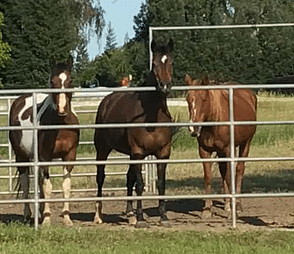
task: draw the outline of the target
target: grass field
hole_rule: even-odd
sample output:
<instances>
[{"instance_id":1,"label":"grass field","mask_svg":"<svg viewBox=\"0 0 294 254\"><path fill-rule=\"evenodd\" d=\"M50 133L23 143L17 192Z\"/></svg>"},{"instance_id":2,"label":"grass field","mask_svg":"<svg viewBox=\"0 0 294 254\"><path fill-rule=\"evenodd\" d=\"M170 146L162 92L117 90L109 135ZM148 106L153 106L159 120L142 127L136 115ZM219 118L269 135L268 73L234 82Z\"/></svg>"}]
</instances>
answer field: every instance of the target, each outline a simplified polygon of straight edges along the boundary
<instances>
[{"instance_id":1,"label":"grass field","mask_svg":"<svg viewBox=\"0 0 294 254\"><path fill-rule=\"evenodd\" d=\"M112 230L106 229L98 230L94 230L86 228L76 228L52 227L35 232L33 228L21 225L13 224L6 226L4 225L0 227L0 253L37 253L56 254L60 253L64 254L71 253L113 253L122 254L126 253L143 254L153 253L168 254L173 253L198 254L240 254L244 253L275 254L293 253L294 244L293 239L293 233L289 232L281 232L275 231L269 232L265 231L245 232L241 233L236 231L221 233L189 231L159 230L136 230L127 228L123 230Z\"/></svg>"},{"instance_id":2,"label":"grass field","mask_svg":"<svg viewBox=\"0 0 294 254\"><path fill-rule=\"evenodd\" d=\"M53 226L49 228L42 228L36 233L32 227L13 223L0 226L0 253L114 253L268 253L290 253L294 252L293 232L270 231L264 230L241 232L237 230L225 230L221 232L199 232L195 230L179 231L171 229L155 229L138 230L130 227L119 230L102 227L79 227L67 228ZM294 175L292 168L294 163L290 161L283 162L251 162L246 164L245 181L243 192L275 192L294 191L293 179ZM256 134L252 142L250 157L275 157L292 156L294 149L294 125L274 125L272 126L258 126ZM204 192L203 174L201 164L195 163L191 164L169 164L167 174L167 194L195 194ZM294 98L273 97L264 95L259 98L258 107L258 120L262 121L279 120L294 120ZM174 135L171 159L187 158L194 158L198 157L196 140L190 136L186 128L182 128ZM73 188L96 188L95 177L85 177L83 178L73 178ZM188 122L188 112L186 107L170 107L171 112L175 120L181 122ZM105 187L125 186L125 176L106 177ZM94 156L95 152L93 146L81 146L78 151L79 156ZM81 135L81 141L93 141L93 130L82 130ZM79 116L81 124L93 123L96 115L88 114ZM76 166L73 172L95 172L95 167ZM215 167L214 172L216 179L213 186L216 192L220 192L220 181L218 171ZM127 166L108 166L107 171L125 171ZM54 189L61 189L61 179L53 179ZM0 190L7 190L7 180L0 180ZM1 159L7 158L7 148L0 148ZM7 134L3 132L0 135L0 142L4 143L7 139ZM7 122L6 116L1 116L0 126L5 126ZM60 167L50 170L54 173L61 173ZM260 180L257 185L255 181L248 181L253 177ZM7 174L7 169L1 169L2 174ZM277 184L276 178L280 179Z\"/></svg>"}]
</instances>

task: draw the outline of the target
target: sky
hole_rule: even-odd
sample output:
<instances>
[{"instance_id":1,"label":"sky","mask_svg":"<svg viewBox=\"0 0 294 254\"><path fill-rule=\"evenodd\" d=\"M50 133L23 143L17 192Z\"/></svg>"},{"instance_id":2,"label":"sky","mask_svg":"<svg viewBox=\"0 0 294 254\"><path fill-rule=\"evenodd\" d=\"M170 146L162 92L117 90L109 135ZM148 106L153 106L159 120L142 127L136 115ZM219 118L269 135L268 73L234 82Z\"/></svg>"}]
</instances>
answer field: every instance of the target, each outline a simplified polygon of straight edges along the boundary
<instances>
[{"instance_id":1,"label":"sky","mask_svg":"<svg viewBox=\"0 0 294 254\"><path fill-rule=\"evenodd\" d=\"M124 44L124 40L127 33L129 38L133 38L134 34L133 25L134 25L133 18L135 16L139 13L140 7L143 0L100 0L100 6L104 9L105 29L104 27L102 38L99 44L97 44L97 39L94 37L92 38L88 47L89 58L94 59L97 55L101 54L104 50L106 39L106 33L109 22L111 22L111 25L114 30L116 37L116 41L119 47Z\"/></svg>"}]
</instances>

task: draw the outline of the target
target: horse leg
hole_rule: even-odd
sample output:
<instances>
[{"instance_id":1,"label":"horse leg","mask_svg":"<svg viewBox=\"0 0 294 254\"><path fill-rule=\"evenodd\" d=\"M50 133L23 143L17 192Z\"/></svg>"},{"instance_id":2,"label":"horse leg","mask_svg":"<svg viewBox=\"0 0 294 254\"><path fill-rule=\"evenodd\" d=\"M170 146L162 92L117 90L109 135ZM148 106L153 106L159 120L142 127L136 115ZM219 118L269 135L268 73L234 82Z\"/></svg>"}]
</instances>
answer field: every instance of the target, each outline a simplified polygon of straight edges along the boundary
<instances>
[{"instance_id":1,"label":"horse leg","mask_svg":"<svg viewBox=\"0 0 294 254\"><path fill-rule=\"evenodd\" d=\"M50 199L52 191L52 186L49 175L49 167L43 167L39 169L44 173L43 188L44 198L46 199ZM50 215L51 217L50 203L46 203L45 201L44 205L44 209L43 214L44 217L42 225L50 225L51 223Z\"/></svg>"},{"instance_id":2,"label":"horse leg","mask_svg":"<svg viewBox=\"0 0 294 254\"><path fill-rule=\"evenodd\" d=\"M23 192L22 197L24 199L28 199L29 195L29 167L18 167L19 177L19 191L21 191ZM24 206L24 219L25 221L29 221L31 217L31 210L29 204L30 203L25 203ZM16 158L16 161L18 162L22 161Z\"/></svg>"},{"instance_id":3,"label":"horse leg","mask_svg":"<svg viewBox=\"0 0 294 254\"><path fill-rule=\"evenodd\" d=\"M211 194L212 190L211 184L212 178L212 171L211 166L212 168L212 163L210 162L203 162L204 177L205 185L205 194ZM205 202L205 204L202 215L203 219L210 218L212 214L211 215L212 200L210 199L206 199ZM211 156L211 152L208 152L204 150L200 145L199 148L199 154L201 158L210 158Z\"/></svg>"},{"instance_id":4,"label":"horse leg","mask_svg":"<svg viewBox=\"0 0 294 254\"><path fill-rule=\"evenodd\" d=\"M137 196L142 196L143 190L144 190L144 186L142 174L142 164L138 164L140 165L133 165L135 166L136 174L136 183L135 188ZM147 227L147 224L143 217L142 200L138 200L137 203L137 220L136 227L138 228L142 228Z\"/></svg>"},{"instance_id":5,"label":"horse leg","mask_svg":"<svg viewBox=\"0 0 294 254\"><path fill-rule=\"evenodd\" d=\"M236 193L239 194L241 193L241 189L243 177L245 169L245 163L244 161L240 161L237 163L236 170ZM250 141L249 141L244 145L240 145L239 148L239 157L247 157L249 153L250 143ZM240 199L238 199L236 203L236 210L241 212L243 210Z\"/></svg>"},{"instance_id":6,"label":"horse leg","mask_svg":"<svg viewBox=\"0 0 294 254\"><path fill-rule=\"evenodd\" d=\"M63 196L65 199L69 199L70 198L71 184L71 172L73 168L73 166L66 166L64 167L63 168L63 182L62 186L63 190ZM63 223L68 226L72 226L73 224L72 220L70 219L70 215L69 202L64 202L64 205L62 211L63 219Z\"/></svg>"},{"instance_id":7,"label":"horse leg","mask_svg":"<svg viewBox=\"0 0 294 254\"><path fill-rule=\"evenodd\" d=\"M97 169L96 182L98 187L97 196L98 197L102 197L102 189L105 177L105 165L97 165ZM93 223L97 224L101 224L103 223L102 214L102 201L97 201L95 205L95 214L94 218ZM97 146L96 148L97 152L96 159L97 161L102 160L106 160L111 150L110 148L105 149L105 146L104 149L106 150L100 151ZM102 143L102 146L104 146L106 145ZM103 148L102 147L98 147L101 148Z\"/></svg>"},{"instance_id":8,"label":"horse leg","mask_svg":"<svg viewBox=\"0 0 294 254\"><path fill-rule=\"evenodd\" d=\"M65 199L69 199L70 198L71 186L71 173L73 169L74 166L70 165L63 167L63 182L62 186L63 190L63 196ZM69 202L64 202L64 205L62 211L63 219L63 223L68 226L72 226L73 224L72 220L70 219L70 215ZM76 159L76 150L74 147L63 159L63 161L75 161Z\"/></svg>"},{"instance_id":9,"label":"horse leg","mask_svg":"<svg viewBox=\"0 0 294 254\"><path fill-rule=\"evenodd\" d=\"M142 174L142 164L133 164L131 168L132 168L132 172L130 172L135 174L136 183L135 186L135 189L137 196L142 196L143 190L144 190L144 186ZM142 228L147 227L147 224L143 217L142 200L138 200L137 203L137 222L135 226L138 228ZM135 154L131 155L131 160L137 160L142 159L144 158L142 154L140 153ZM131 193L130 191L129 189L129 193Z\"/></svg>"},{"instance_id":10,"label":"horse leg","mask_svg":"<svg viewBox=\"0 0 294 254\"><path fill-rule=\"evenodd\" d=\"M131 164L128 171L127 176L127 196L132 196L133 190L136 180L136 168ZM129 220L129 224L132 225L136 225L137 221L133 210L133 204L132 200L128 200L127 203L126 213Z\"/></svg>"},{"instance_id":11,"label":"horse leg","mask_svg":"<svg viewBox=\"0 0 294 254\"><path fill-rule=\"evenodd\" d=\"M165 194L165 188L166 172L166 168L167 164L165 163L159 163L161 164L157 164L158 176L158 191L159 195L164 196ZM159 212L161 219L161 225L168 228L168 227L172 227L171 226L168 221L166 214L165 200L159 200Z\"/></svg>"},{"instance_id":12,"label":"horse leg","mask_svg":"<svg viewBox=\"0 0 294 254\"><path fill-rule=\"evenodd\" d=\"M223 193L228 194L230 191L229 186L226 180L227 169L228 170L229 170L229 166L227 162L219 162L219 168L222 180L222 185ZM224 199L225 201L224 210L228 212L232 211L231 210L230 201L230 199ZM225 153L218 153L218 157L220 158L224 158L226 157Z\"/></svg>"}]
</instances>

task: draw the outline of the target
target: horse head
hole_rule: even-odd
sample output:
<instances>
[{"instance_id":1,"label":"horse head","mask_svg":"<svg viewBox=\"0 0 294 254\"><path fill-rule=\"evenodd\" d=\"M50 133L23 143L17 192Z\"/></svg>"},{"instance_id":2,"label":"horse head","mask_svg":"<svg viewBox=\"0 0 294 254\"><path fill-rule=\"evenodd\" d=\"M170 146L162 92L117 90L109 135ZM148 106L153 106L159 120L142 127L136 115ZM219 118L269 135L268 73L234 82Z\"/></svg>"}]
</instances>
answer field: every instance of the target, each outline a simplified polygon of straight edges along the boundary
<instances>
[{"instance_id":1,"label":"horse head","mask_svg":"<svg viewBox=\"0 0 294 254\"><path fill-rule=\"evenodd\" d=\"M154 74L156 81L156 90L166 94L170 91L170 88L172 80L173 58L172 60L173 43L172 39L170 39L167 45L164 45L158 44L154 39L151 44L151 49L153 54L152 63L152 71Z\"/></svg>"},{"instance_id":2,"label":"horse head","mask_svg":"<svg viewBox=\"0 0 294 254\"><path fill-rule=\"evenodd\" d=\"M186 98L188 105L190 118L190 122L202 122L206 121L209 113L210 104L208 90L200 90L196 89L198 90L189 90ZM197 80L193 80L188 74L186 74L185 79L185 84L188 86L200 86L209 85L209 80L206 76L201 82ZM201 126L189 126L189 132L190 130L192 136L200 136Z\"/></svg>"},{"instance_id":3,"label":"horse head","mask_svg":"<svg viewBox=\"0 0 294 254\"><path fill-rule=\"evenodd\" d=\"M66 62L62 63L57 63L54 61L51 62L51 73L50 80L51 88L58 89L62 90L60 93L54 93L52 94L53 102L55 103L57 110L58 115L61 116L66 116L71 109L70 104L72 93L68 93L62 92L63 89L70 88L72 88L72 83L71 70L73 62L73 60L71 56L70 56Z\"/></svg>"}]
</instances>

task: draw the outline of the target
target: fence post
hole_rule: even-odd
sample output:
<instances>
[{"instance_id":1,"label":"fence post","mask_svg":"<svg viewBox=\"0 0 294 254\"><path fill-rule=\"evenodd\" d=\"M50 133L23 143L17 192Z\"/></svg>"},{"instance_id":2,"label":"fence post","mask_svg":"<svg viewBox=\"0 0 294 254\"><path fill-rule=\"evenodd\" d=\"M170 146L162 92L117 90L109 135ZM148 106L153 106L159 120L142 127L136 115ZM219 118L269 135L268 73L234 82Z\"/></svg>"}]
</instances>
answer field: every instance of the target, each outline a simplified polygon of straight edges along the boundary
<instances>
[{"instance_id":1,"label":"fence post","mask_svg":"<svg viewBox=\"0 0 294 254\"><path fill-rule=\"evenodd\" d=\"M232 197L231 201L232 207L232 222L233 228L236 228L236 211L235 184L235 151L234 132L234 121L233 102L233 89L231 86L229 89L229 111L230 131L230 161L231 181L231 191Z\"/></svg>"},{"instance_id":2,"label":"fence post","mask_svg":"<svg viewBox=\"0 0 294 254\"><path fill-rule=\"evenodd\" d=\"M13 162L12 161L12 149L9 139L9 131L7 131L8 135L7 134L8 148L9 163ZM12 171L12 167L9 166L9 192L11 193L13 190L12 182L13 176ZM11 100L9 97L7 100L7 124L9 127L9 120L11 104Z\"/></svg>"},{"instance_id":3,"label":"fence post","mask_svg":"<svg viewBox=\"0 0 294 254\"><path fill-rule=\"evenodd\" d=\"M38 230L38 226L39 208L39 191L38 187L39 177L39 171L38 160L39 162L38 153L38 132L37 128L36 128L38 124L37 117L37 94L35 91L32 95L33 103L33 127L34 125L33 133L33 137L34 157L34 221L35 229Z\"/></svg>"}]
</instances>

